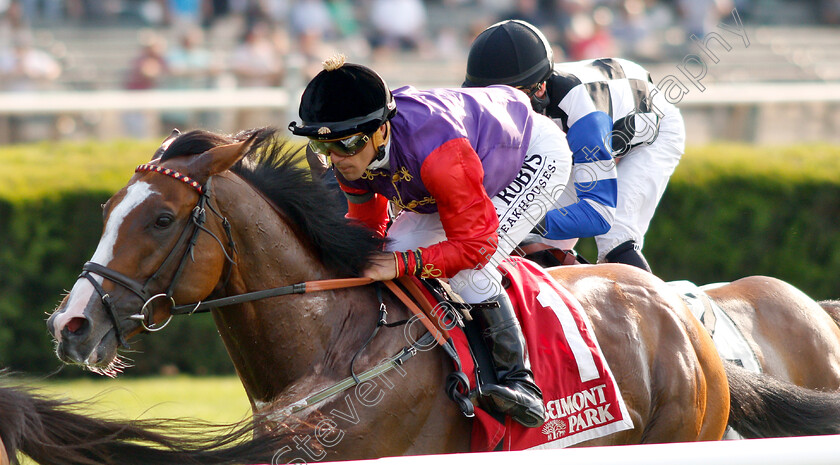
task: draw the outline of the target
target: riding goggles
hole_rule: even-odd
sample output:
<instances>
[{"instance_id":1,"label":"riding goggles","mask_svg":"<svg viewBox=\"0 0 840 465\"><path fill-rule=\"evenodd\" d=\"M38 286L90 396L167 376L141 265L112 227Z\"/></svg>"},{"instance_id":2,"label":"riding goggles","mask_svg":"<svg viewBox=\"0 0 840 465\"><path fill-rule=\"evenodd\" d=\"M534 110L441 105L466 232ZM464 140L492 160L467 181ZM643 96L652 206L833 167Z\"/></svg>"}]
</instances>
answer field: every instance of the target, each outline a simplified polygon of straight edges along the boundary
<instances>
[{"instance_id":1,"label":"riding goggles","mask_svg":"<svg viewBox=\"0 0 840 465\"><path fill-rule=\"evenodd\" d=\"M310 149L317 154L327 156L334 153L343 157L349 157L358 154L367 144L371 140L370 136L363 134L356 134L345 138L328 141L310 139L309 144Z\"/></svg>"},{"instance_id":2,"label":"riding goggles","mask_svg":"<svg viewBox=\"0 0 840 465\"><path fill-rule=\"evenodd\" d=\"M537 92L543 83L545 81L543 81L527 86L516 86L516 88L522 91L527 95L530 96Z\"/></svg>"}]
</instances>

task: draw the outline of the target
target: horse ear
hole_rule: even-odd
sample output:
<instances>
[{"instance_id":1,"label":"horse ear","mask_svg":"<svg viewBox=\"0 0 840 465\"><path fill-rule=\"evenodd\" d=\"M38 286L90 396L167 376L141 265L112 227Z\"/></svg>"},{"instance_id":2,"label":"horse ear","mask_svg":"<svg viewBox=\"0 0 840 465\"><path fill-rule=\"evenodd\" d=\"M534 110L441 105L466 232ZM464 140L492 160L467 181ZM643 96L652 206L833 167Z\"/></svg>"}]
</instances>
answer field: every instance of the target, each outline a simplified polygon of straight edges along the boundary
<instances>
[{"instance_id":1,"label":"horse ear","mask_svg":"<svg viewBox=\"0 0 840 465\"><path fill-rule=\"evenodd\" d=\"M256 140L258 133L254 133L247 139L241 142L214 147L202 154L199 158L202 164L206 163L207 170L205 172L210 176L226 171L247 154Z\"/></svg>"},{"instance_id":2,"label":"horse ear","mask_svg":"<svg viewBox=\"0 0 840 465\"><path fill-rule=\"evenodd\" d=\"M160 158L174 140L182 134L177 128L174 128L168 137L163 141L159 147L155 152L152 158L153 161Z\"/></svg>"}]
</instances>

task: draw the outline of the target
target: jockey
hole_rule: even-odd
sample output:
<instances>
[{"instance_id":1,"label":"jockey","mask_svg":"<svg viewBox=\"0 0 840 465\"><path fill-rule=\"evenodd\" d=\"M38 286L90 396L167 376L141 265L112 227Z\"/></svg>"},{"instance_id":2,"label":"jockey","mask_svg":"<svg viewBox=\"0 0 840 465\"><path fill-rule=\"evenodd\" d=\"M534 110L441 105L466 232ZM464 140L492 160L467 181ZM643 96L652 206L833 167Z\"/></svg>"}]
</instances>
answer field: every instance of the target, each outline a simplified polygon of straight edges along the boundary
<instances>
[{"instance_id":1,"label":"jockey","mask_svg":"<svg viewBox=\"0 0 840 465\"><path fill-rule=\"evenodd\" d=\"M550 44L536 27L521 20L509 20L492 25L477 36L470 49L464 87L472 87L505 84L518 88L529 96L534 110L548 116L567 133L568 143L574 155L573 178L557 207L546 216L541 241L569 249L579 237L594 237L598 248L598 261L630 264L651 271L641 251L645 233L670 178L684 151L685 129L682 116L653 83L648 72L637 64L623 59L611 58L555 64Z\"/></svg>"},{"instance_id":2,"label":"jockey","mask_svg":"<svg viewBox=\"0 0 840 465\"><path fill-rule=\"evenodd\" d=\"M446 278L467 303L491 303L472 313L482 328L496 368L500 384L481 388L486 400L494 407L529 428L542 425L546 417L540 389L534 383L524 339L497 267L555 202L566 185L571 169L571 153L560 129L547 118L532 111L526 96L504 85L483 89L437 89L422 91L409 86L391 91L376 72L362 65L345 63L342 55L325 61L325 69L312 79L303 92L299 109L302 126L293 121L289 126L294 134L310 138L309 149L330 159L349 206L348 217L359 220L389 240L388 253L379 253L363 275L380 281L410 274L422 278ZM388 201L400 212L389 226Z\"/></svg>"}]
</instances>

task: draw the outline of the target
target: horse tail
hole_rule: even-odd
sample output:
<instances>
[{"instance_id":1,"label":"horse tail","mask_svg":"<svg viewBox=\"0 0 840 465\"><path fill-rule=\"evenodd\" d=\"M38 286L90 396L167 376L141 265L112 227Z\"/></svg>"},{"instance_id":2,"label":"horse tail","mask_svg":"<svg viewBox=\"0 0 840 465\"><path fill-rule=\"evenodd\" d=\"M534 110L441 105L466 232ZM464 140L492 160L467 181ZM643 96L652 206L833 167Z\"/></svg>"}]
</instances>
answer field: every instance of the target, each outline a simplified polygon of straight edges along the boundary
<instances>
[{"instance_id":1,"label":"horse tail","mask_svg":"<svg viewBox=\"0 0 840 465\"><path fill-rule=\"evenodd\" d=\"M836 434L840 433L840 393L807 389L763 374L754 373L729 362L724 362L730 390L730 407L729 426L746 438L761 438Z\"/></svg>"},{"instance_id":2,"label":"horse tail","mask_svg":"<svg viewBox=\"0 0 840 465\"><path fill-rule=\"evenodd\" d=\"M253 435L257 426L251 420L229 425L215 425L184 419L165 419L122 421L92 417L79 412L84 403L51 399L19 386L9 386L4 384L0 389L0 433L6 453L12 464L17 464L16 455L21 452L39 463L56 465L135 464L199 464L268 463L278 447L276 440L268 435Z\"/></svg>"},{"instance_id":3,"label":"horse tail","mask_svg":"<svg viewBox=\"0 0 840 465\"><path fill-rule=\"evenodd\" d=\"M818 302L818 303L831 317L838 326L840 326L840 300L826 300Z\"/></svg>"}]
</instances>

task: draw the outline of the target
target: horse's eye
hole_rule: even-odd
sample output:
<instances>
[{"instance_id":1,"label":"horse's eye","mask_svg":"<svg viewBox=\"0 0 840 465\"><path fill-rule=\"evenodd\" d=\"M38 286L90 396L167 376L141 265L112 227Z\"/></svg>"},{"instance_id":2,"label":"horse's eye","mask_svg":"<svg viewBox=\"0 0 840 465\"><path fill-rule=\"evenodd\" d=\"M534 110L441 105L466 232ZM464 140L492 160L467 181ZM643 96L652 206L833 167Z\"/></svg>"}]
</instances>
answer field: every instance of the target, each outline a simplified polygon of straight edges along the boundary
<instances>
[{"instance_id":1,"label":"horse's eye","mask_svg":"<svg viewBox=\"0 0 840 465\"><path fill-rule=\"evenodd\" d=\"M168 214L165 214L158 217L155 223L155 227L158 228L163 229L168 227L172 224L174 220L172 216Z\"/></svg>"}]
</instances>

